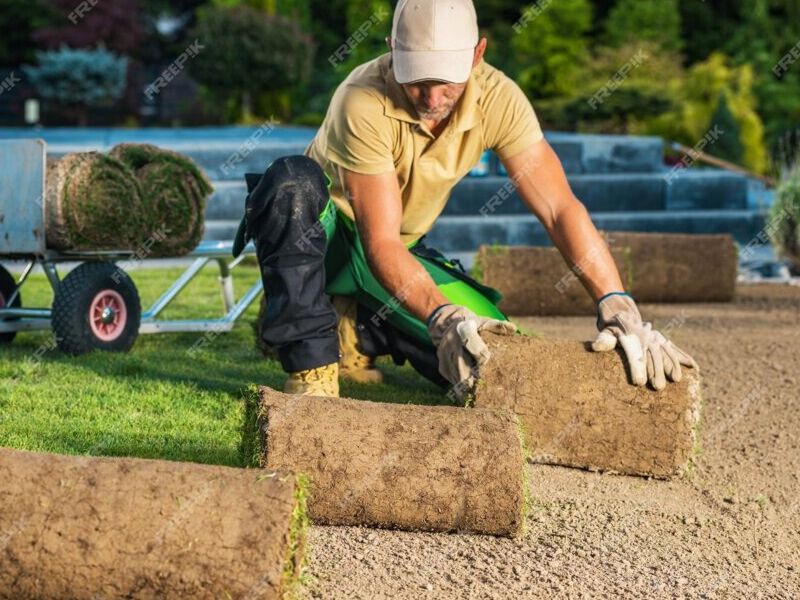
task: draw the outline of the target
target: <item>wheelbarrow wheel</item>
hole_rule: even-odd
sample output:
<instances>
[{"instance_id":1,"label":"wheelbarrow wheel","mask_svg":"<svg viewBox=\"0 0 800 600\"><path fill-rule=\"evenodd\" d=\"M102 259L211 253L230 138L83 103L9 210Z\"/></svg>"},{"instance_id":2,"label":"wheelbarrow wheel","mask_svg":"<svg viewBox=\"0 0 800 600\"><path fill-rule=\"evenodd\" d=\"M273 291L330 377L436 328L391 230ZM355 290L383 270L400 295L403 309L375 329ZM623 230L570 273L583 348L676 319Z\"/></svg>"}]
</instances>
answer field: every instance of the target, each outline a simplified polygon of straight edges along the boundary
<instances>
[{"instance_id":1,"label":"wheelbarrow wheel","mask_svg":"<svg viewBox=\"0 0 800 600\"><path fill-rule=\"evenodd\" d=\"M0 266L0 308L19 308L21 305L21 296L19 292L11 303L7 302L13 295L17 288L16 282L14 278L4 267ZM4 344L11 343L16 336L16 332L4 332L0 334L0 344ZM2 319L6 321L16 320L16 318Z\"/></svg>"},{"instance_id":2,"label":"wheelbarrow wheel","mask_svg":"<svg viewBox=\"0 0 800 600\"><path fill-rule=\"evenodd\" d=\"M97 349L104 351L125 352L131 348L138 334L141 316L140 298L134 283L122 269L109 262L88 262L80 265L70 272L60 283L56 292L52 309L52 326L58 347L68 354L81 354Z\"/></svg>"}]
</instances>

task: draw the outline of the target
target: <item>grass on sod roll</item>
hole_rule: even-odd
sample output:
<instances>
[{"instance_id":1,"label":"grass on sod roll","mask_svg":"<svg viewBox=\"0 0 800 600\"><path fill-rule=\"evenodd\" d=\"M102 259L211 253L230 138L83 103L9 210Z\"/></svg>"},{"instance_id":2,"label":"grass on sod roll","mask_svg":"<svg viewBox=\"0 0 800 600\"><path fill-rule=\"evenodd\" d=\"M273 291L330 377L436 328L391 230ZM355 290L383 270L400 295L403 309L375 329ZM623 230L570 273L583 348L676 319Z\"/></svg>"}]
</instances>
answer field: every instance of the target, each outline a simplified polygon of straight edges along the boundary
<instances>
[{"instance_id":1,"label":"grass on sod roll","mask_svg":"<svg viewBox=\"0 0 800 600\"><path fill-rule=\"evenodd\" d=\"M52 332L21 332L11 344L0 345L0 446L44 452L155 458L237 466L252 466L252 446L258 440L242 440L242 432L254 433L248 425L247 387L262 384L280 389L286 376L276 361L263 358L255 347L252 323L256 318L259 302L255 302L230 333L210 334L195 352L190 352L204 333L140 335L129 354L96 352L71 358L52 348ZM378 361L387 378L384 385L367 385L342 381L341 396L379 401L424 404L451 404L445 394L406 365L398 368L385 358ZM218 316L222 310L217 268L210 264L162 314L162 318L183 319ZM144 311L184 269L139 269L129 271L139 290ZM53 295L42 273L34 273L22 289L23 307L49 307ZM237 294L243 294L258 277L258 268L252 263L233 270Z\"/></svg>"}]
</instances>

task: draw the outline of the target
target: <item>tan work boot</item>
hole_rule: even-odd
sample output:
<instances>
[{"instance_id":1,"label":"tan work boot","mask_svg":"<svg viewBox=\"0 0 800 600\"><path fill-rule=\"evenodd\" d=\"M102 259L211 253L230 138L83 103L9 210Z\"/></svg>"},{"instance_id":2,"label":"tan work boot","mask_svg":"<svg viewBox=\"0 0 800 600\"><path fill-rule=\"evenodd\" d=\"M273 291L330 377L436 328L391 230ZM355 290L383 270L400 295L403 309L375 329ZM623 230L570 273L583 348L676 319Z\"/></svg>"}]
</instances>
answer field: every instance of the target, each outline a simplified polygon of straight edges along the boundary
<instances>
[{"instance_id":1,"label":"tan work boot","mask_svg":"<svg viewBox=\"0 0 800 600\"><path fill-rule=\"evenodd\" d=\"M383 374L375 367L375 358L362 353L358 344L356 324L357 302L351 298L339 296L333 296L333 303L338 315L338 332L340 353L339 372L342 377L360 383L383 383Z\"/></svg>"},{"instance_id":2,"label":"tan work boot","mask_svg":"<svg viewBox=\"0 0 800 600\"><path fill-rule=\"evenodd\" d=\"M335 362L315 368L295 372L291 372L283 387L285 393L310 396L339 397L339 364Z\"/></svg>"}]
</instances>

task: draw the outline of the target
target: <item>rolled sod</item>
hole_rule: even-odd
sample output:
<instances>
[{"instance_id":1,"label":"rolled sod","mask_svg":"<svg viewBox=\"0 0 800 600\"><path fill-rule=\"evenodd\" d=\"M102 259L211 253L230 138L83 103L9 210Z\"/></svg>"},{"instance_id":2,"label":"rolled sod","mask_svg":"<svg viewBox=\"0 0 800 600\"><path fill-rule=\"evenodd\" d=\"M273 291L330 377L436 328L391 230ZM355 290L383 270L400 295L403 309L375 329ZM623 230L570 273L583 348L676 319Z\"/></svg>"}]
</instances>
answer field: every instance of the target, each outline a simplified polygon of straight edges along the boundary
<instances>
[{"instance_id":1,"label":"rolled sod","mask_svg":"<svg viewBox=\"0 0 800 600\"><path fill-rule=\"evenodd\" d=\"M668 384L662 392L631 385L622 354L615 352L594 353L583 342L543 340L521 335L502 337L487 333L485 338L492 354L490 361L482 367L473 406L486 409L504 408L515 412L521 420L530 458L537 462L669 479L684 470L695 447L701 404L699 375L694 369L684 368L682 381Z\"/></svg>"},{"instance_id":2,"label":"rolled sod","mask_svg":"<svg viewBox=\"0 0 800 600\"><path fill-rule=\"evenodd\" d=\"M523 528L526 495L525 462L517 418L505 410L474 410L455 407L388 404L346 399L287 395L263 386L259 415L262 448L261 465L269 469L288 469L307 475L309 483L308 514L316 524L357 525L411 530L472 532L505 536L516 536Z\"/></svg>"},{"instance_id":3,"label":"rolled sod","mask_svg":"<svg viewBox=\"0 0 800 600\"><path fill-rule=\"evenodd\" d=\"M179 256L188 253L198 245L204 234L204 216L207 198L214 189L205 174L190 158L175 152L147 144L136 144L126 143L115 146L109 154L129 167L134 173L142 192L142 196L148 206L146 217L148 228L153 231L164 230L168 232L163 238L155 240L152 249L154 255Z\"/></svg>"},{"instance_id":4,"label":"rolled sod","mask_svg":"<svg viewBox=\"0 0 800 600\"><path fill-rule=\"evenodd\" d=\"M738 269L738 252L733 238L726 234L675 234L620 232L606 232L606 238L612 249L623 250L627 258L626 273L632 295L639 301L671 303L692 302L729 302L734 298Z\"/></svg>"},{"instance_id":5,"label":"rolled sod","mask_svg":"<svg viewBox=\"0 0 800 600\"><path fill-rule=\"evenodd\" d=\"M206 176L188 157L147 144L119 144L107 155L94 152L69 154L56 161L50 161L47 166L46 221L46 237L49 248L65 251L117 250L134 252L142 258L185 255L195 248L203 237L205 204L212 188Z\"/></svg>"},{"instance_id":6,"label":"rolled sod","mask_svg":"<svg viewBox=\"0 0 800 600\"><path fill-rule=\"evenodd\" d=\"M292 474L155 460L74 457L0 449L0 594L1 599L26 600L165 598L217 599L222 598L280 599L290 592L299 575L304 549L304 483Z\"/></svg>"},{"instance_id":7,"label":"rolled sod","mask_svg":"<svg viewBox=\"0 0 800 600\"><path fill-rule=\"evenodd\" d=\"M576 316L594 314L595 310L594 302L579 280L576 274L572 271L556 248L543 247L481 246L476 257L477 270L480 280L485 284L498 289L504 295L498 307L508 315L521 316ZM625 281L625 259L623 251L612 251Z\"/></svg>"},{"instance_id":8,"label":"rolled sod","mask_svg":"<svg viewBox=\"0 0 800 600\"><path fill-rule=\"evenodd\" d=\"M49 248L60 250L103 250L132 249L145 240L148 234L144 217L146 211L139 184L129 168L115 159L96 152L68 154L58 161L48 163L46 178L46 239Z\"/></svg>"},{"instance_id":9,"label":"rolled sod","mask_svg":"<svg viewBox=\"0 0 800 600\"><path fill-rule=\"evenodd\" d=\"M737 274L738 260L735 244L730 235L710 235L606 232L605 237L626 288L638 302L727 302L733 299ZM477 270L483 283L499 289L504 297L499 307L508 314L518 316L595 315L594 302L555 247L509 247L481 246L476 259ZM590 256L577 266L589 264Z\"/></svg>"}]
</instances>

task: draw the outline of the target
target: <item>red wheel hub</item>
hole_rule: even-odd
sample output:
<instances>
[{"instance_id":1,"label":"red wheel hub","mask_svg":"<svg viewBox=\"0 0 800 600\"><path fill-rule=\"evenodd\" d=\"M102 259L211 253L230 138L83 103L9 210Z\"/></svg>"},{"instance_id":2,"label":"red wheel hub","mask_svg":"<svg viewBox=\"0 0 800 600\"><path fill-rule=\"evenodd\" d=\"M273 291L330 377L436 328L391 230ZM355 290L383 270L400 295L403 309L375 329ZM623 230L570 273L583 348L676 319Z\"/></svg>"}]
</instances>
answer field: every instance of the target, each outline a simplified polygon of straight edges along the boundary
<instances>
[{"instance_id":1,"label":"red wheel hub","mask_svg":"<svg viewBox=\"0 0 800 600\"><path fill-rule=\"evenodd\" d=\"M124 331L127 320L127 310L125 301L119 293L110 289L99 291L90 304L89 313L89 323L93 334L102 341L108 342L116 340Z\"/></svg>"}]
</instances>

